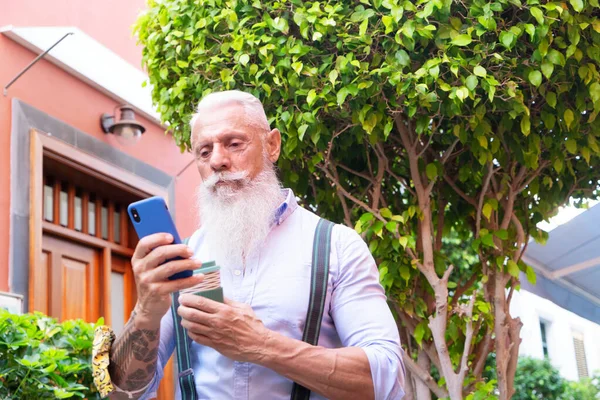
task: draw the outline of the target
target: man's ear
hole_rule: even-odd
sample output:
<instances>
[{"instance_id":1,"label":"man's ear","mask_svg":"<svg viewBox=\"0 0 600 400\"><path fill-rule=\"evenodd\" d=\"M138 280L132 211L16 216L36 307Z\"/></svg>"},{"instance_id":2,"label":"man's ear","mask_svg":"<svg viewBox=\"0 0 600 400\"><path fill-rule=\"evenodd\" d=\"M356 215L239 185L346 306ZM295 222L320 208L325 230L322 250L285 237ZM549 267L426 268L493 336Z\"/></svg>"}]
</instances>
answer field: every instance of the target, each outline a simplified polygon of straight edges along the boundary
<instances>
[{"instance_id":1,"label":"man's ear","mask_svg":"<svg viewBox=\"0 0 600 400\"><path fill-rule=\"evenodd\" d=\"M277 161L280 155L281 147L281 135L279 130L275 128L268 133L267 133L265 142L266 150L269 159L273 164Z\"/></svg>"}]
</instances>

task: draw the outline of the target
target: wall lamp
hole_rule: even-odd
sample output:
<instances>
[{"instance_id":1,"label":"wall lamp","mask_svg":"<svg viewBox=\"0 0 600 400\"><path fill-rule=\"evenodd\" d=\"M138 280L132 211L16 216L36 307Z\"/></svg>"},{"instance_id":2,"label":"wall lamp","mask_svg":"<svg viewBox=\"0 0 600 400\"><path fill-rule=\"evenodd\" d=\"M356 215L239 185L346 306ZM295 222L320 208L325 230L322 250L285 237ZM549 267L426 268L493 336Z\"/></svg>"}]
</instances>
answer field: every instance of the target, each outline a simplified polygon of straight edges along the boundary
<instances>
[{"instance_id":1,"label":"wall lamp","mask_svg":"<svg viewBox=\"0 0 600 400\"><path fill-rule=\"evenodd\" d=\"M124 145L130 145L138 142L146 129L135 118L135 113L132 107L128 105L120 105L115 108L114 116L106 113L102 114L100 121L103 132L107 134L114 134L119 142ZM120 114L120 118L117 122L116 116L118 108Z\"/></svg>"}]
</instances>

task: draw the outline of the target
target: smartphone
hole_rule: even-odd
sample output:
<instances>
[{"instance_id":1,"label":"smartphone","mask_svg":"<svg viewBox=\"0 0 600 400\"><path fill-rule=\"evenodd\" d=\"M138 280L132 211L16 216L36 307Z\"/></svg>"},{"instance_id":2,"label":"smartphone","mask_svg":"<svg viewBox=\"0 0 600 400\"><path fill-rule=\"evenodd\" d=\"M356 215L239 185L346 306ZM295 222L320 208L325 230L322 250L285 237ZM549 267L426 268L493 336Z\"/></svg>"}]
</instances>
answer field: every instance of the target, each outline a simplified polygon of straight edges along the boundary
<instances>
[{"instance_id":1,"label":"smartphone","mask_svg":"<svg viewBox=\"0 0 600 400\"><path fill-rule=\"evenodd\" d=\"M156 196L130 204L127 209L130 220L131 220L139 239L155 233L167 233L172 235L174 239L173 244L181 244L182 242L167 206L165 200L158 196ZM170 280L180 279L190 277L194 274L192 270L179 272L169 277ZM166 261L165 263L173 260L182 259L180 256Z\"/></svg>"}]
</instances>

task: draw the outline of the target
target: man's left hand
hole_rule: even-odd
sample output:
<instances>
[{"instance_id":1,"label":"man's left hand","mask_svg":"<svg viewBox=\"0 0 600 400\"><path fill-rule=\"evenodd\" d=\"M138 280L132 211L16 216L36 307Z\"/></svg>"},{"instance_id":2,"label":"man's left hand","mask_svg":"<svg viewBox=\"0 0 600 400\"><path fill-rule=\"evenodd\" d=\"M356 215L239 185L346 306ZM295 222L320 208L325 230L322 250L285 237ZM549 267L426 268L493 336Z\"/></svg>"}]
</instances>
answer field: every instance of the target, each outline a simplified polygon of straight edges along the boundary
<instances>
[{"instance_id":1,"label":"man's left hand","mask_svg":"<svg viewBox=\"0 0 600 400\"><path fill-rule=\"evenodd\" d=\"M224 298L224 304L193 294L184 294L179 297L180 306L177 313L182 317L182 326L187 329L191 339L200 344L211 347L232 360L246 362L258 362L265 356L265 344L270 335L270 331L265 327L249 305Z\"/></svg>"}]
</instances>

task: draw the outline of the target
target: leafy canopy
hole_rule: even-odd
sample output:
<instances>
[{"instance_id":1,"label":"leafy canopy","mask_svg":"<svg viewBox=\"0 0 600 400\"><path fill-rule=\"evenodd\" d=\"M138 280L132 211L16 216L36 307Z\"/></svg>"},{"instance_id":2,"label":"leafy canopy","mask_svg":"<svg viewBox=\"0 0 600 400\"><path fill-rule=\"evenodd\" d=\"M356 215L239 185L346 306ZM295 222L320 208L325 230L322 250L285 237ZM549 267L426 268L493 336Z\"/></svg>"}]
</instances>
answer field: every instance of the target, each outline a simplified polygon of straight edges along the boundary
<instances>
[{"instance_id":1,"label":"leafy canopy","mask_svg":"<svg viewBox=\"0 0 600 400\"><path fill-rule=\"evenodd\" d=\"M410 336L404 342L411 357L426 355L444 377L428 386L437 396L457 398L476 389L489 393L490 389L481 385L481 373L495 329L500 398L510 398L519 346L507 347L505 343L518 343L520 325L505 312L509 309L503 290L517 288L521 272L534 282L536 273L521 261L523 246L531 236L543 241L546 235L535 224L549 217L572 196L578 198L593 195L600 176L593 168L600 154L598 142L600 101L600 25L598 0L547 1L531 0L432 0L290 1L228 0L149 0L147 12L135 24L158 110L180 148L190 148L189 120L200 97L212 91L235 88L251 92L261 99L271 123L283 133L283 153L279 164L284 182L323 216L353 226L364 236L380 266L381 281L388 292L392 306ZM473 257L461 258L466 245Z\"/></svg>"}]
</instances>

